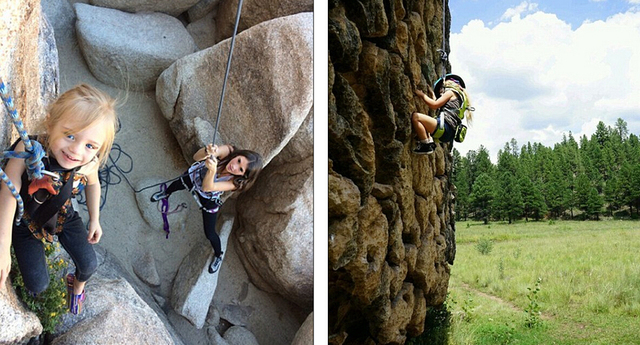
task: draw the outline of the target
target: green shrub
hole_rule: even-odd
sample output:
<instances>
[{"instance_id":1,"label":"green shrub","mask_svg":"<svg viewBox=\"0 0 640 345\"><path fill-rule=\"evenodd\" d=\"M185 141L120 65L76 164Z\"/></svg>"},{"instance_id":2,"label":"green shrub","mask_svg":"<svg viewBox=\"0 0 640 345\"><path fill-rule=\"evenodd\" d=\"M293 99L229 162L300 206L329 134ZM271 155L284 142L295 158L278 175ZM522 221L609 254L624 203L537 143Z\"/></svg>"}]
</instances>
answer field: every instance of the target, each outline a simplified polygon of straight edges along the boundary
<instances>
[{"instance_id":1,"label":"green shrub","mask_svg":"<svg viewBox=\"0 0 640 345\"><path fill-rule=\"evenodd\" d=\"M19 298L26 304L27 308L37 315L43 327L43 332L52 333L57 325L60 321L63 314L67 312L66 285L60 272L64 271L68 264L64 260L54 258L53 255L56 251L58 244L45 243L45 254L47 263L49 267L49 273L50 283L46 290L35 297L31 296L24 286L23 278L19 270L13 249L11 253L12 257L12 265L11 274L12 284Z\"/></svg>"},{"instance_id":2,"label":"green shrub","mask_svg":"<svg viewBox=\"0 0 640 345\"><path fill-rule=\"evenodd\" d=\"M490 239L486 238L481 238L476 245L476 249L483 255L487 255L491 252L493 247L493 243Z\"/></svg>"},{"instance_id":3,"label":"green shrub","mask_svg":"<svg viewBox=\"0 0 640 345\"><path fill-rule=\"evenodd\" d=\"M541 314L540 307L538 300L540 289L541 278L539 276L536 282L534 288L527 287L528 292L527 297L529 303L525 311L527 315L526 319L525 324L528 328L533 328L541 325L541 321L540 314Z\"/></svg>"}]
</instances>

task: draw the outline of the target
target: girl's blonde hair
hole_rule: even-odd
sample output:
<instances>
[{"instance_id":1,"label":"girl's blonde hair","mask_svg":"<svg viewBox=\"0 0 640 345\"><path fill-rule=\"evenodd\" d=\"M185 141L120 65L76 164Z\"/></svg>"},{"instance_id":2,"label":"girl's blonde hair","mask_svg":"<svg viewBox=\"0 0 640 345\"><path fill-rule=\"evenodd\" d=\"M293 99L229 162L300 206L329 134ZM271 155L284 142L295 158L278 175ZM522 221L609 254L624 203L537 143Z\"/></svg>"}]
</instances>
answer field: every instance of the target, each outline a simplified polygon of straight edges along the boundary
<instances>
[{"instance_id":1,"label":"girl's blonde hair","mask_svg":"<svg viewBox=\"0 0 640 345\"><path fill-rule=\"evenodd\" d=\"M444 85L445 90L448 89L453 89L463 94L467 101L467 107L465 111L465 118L467 119L467 123L471 124L471 123L473 119L473 109L471 105L471 101L469 96L465 89L460 86L457 82L452 79L449 79L445 80Z\"/></svg>"},{"instance_id":2,"label":"girl's blonde hair","mask_svg":"<svg viewBox=\"0 0 640 345\"><path fill-rule=\"evenodd\" d=\"M60 122L69 122L74 124L73 132L80 132L96 123L98 121L103 121L105 135L106 133L105 142L99 147L97 155L100 167L105 165L108 159L108 156L112 146L119 123L115 109L116 105L116 100L100 90L92 86L85 84L80 84L62 94L56 101L49 105L47 111L48 113L41 127L49 134L54 125ZM60 133L57 137L47 135L45 141L45 147L49 149L49 143L57 140L64 133Z\"/></svg>"}]
</instances>

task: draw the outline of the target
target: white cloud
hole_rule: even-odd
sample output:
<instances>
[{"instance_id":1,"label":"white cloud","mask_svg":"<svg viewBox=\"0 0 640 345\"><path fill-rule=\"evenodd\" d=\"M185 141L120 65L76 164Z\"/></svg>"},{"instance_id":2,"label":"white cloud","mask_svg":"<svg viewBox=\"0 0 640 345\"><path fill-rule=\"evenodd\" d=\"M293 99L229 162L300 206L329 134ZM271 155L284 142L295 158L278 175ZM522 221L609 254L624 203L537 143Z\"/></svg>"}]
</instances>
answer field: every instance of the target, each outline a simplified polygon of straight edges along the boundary
<instances>
[{"instance_id":1,"label":"white cloud","mask_svg":"<svg viewBox=\"0 0 640 345\"><path fill-rule=\"evenodd\" d=\"M537 10L538 4L536 3L532 3L524 1L514 8L510 8L506 10L504 14L502 15L501 20L511 20L518 19L524 14L535 12Z\"/></svg>"},{"instance_id":2,"label":"white cloud","mask_svg":"<svg viewBox=\"0 0 640 345\"><path fill-rule=\"evenodd\" d=\"M465 143L455 146L463 155L469 150L475 150L481 144L488 148L492 157L513 137L522 145L529 141L551 146L562 139L562 133L572 132L590 135L584 131L595 129L594 118L612 127L619 116L627 122L632 133L640 134L640 12L631 11L613 16L603 21L586 22L574 29L555 15L538 11L535 3L522 2L517 8L506 11L504 17L510 19L491 28L479 20L470 21L458 34L452 33L450 39L452 72L464 77L475 111L475 125L470 129Z\"/></svg>"}]
</instances>

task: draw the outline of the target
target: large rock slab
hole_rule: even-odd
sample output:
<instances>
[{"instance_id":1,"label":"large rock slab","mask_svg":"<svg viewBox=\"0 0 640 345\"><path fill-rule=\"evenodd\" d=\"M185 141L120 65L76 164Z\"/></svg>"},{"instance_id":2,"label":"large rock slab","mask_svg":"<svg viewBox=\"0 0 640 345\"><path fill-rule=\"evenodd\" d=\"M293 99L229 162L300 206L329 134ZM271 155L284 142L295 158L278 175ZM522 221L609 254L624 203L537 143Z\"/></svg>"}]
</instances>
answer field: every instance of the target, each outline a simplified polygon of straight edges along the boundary
<instances>
[{"instance_id":1,"label":"large rock slab","mask_svg":"<svg viewBox=\"0 0 640 345\"><path fill-rule=\"evenodd\" d=\"M233 56L217 137L218 142L231 143L243 148L254 150L262 154L266 163L281 150L295 133L311 109L313 97L313 26L311 13L304 13L270 21L257 25L237 36ZM185 159L190 160L193 153L205 144L212 141L222 86L229 52L230 40L226 40L212 47L179 59L160 75L156 88L156 99L176 138L182 149ZM197 125L206 123L205 130L198 130Z\"/></svg>"},{"instance_id":2,"label":"large rock slab","mask_svg":"<svg viewBox=\"0 0 640 345\"><path fill-rule=\"evenodd\" d=\"M57 52L53 32L42 14L39 1L32 0L3 1L2 13L3 19L0 23L0 36L3 42L0 46L0 74L12 92L16 108L23 122L31 134L34 126L45 116L45 108L58 94L59 85L58 76ZM0 106L0 146L7 147L18 136L4 106Z\"/></svg>"},{"instance_id":3,"label":"large rock slab","mask_svg":"<svg viewBox=\"0 0 640 345\"><path fill-rule=\"evenodd\" d=\"M223 338L230 345L260 345L256 338L249 330L244 327L240 326L232 326L224 333Z\"/></svg>"},{"instance_id":4,"label":"large rock slab","mask_svg":"<svg viewBox=\"0 0 640 345\"><path fill-rule=\"evenodd\" d=\"M297 332L291 344L292 345L300 345L313 344L314 340L313 332L314 318L314 314L315 313L311 312L306 319Z\"/></svg>"},{"instance_id":5,"label":"large rock slab","mask_svg":"<svg viewBox=\"0 0 640 345\"><path fill-rule=\"evenodd\" d=\"M30 338L38 336L43 330L42 326L37 316L32 312L25 309L22 303L18 298L8 279L4 286L0 287L0 326L0 344L20 344L28 342Z\"/></svg>"},{"instance_id":6,"label":"large rock slab","mask_svg":"<svg viewBox=\"0 0 640 345\"><path fill-rule=\"evenodd\" d=\"M304 12L312 12L314 0L277 0L271 1L249 0L244 0L239 23L238 32L245 30L260 23L273 19L287 16ZM218 6L217 25L216 33L218 42L223 40L232 36L238 9L239 0L221 0Z\"/></svg>"},{"instance_id":7,"label":"large rock slab","mask_svg":"<svg viewBox=\"0 0 640 345\"><path fill-rule=\"evenodd\" d=\"M79 319L71 328L66 330L63 334L53 340L52 345L93 344L129 344L133 341L137 344L151 344L155 345L168 344L175 344L171 336L162 322L155 313L138 295L125 279L109 279L97 274L89 280L85 288L87 295L87 300L84 305L84 310L80 315L73 317Z\"/></svg>"},{"instance_id":8,"label":"large rock slab","mask_svg":"<svg viewBox=\"0 0 640 345\"><path fill-rule=\"evenodd\" d=\"M285 298L307 309L312 308L313 296L313 112L311 112L296 135L263 171L253 187L239 196L236 205L237 216L234 231L239 256L243 263L252 282L262 290L281 294Z\"/></svg>"},{"instance_id":9,"label":"large rock slab","mask_svg":"<svg viewBox=\"0 0 640 345\"><path fill-rule=\"evenodd\" d=\"M170 302L173 310L184 317L192 323L196 328L201 329L204 325L217 285L219 273L224 267L224 260L219 271L213 274L208 273L208 267L213 257L213 251L208 241L204 241L195 245L189 254L184 258L175 278L172 289ZM229 235L232 228L233 222L219 219L218 234L220 235L223 253L225 251Z\"/></svg>"},{"instance_id":10,"label":"large rock slab","mask_svg":"<svg viewBox=\"0 0 640 345\"><path fill-rule=\"evenodd\" d=\"M186 55L193 53L197 48L193 40L180 21L173 17L160 13L139 13L133 14L117 10L93 6L76 2L75 7L77 18L76 27L79 45L89 68L95 77L106 84L123 89L140 90L152 90L160 73L176 60Z\"/></svg>"},{"instance_id":11,"label":"large rock slab","mask_svg":"<svg viewBox=\"0 0 640 345\"><path fill-rule=\"evenodd\" d=\"M89 0L93 5L126 11L127 12L162 12L173 16L177 16L188 9L200 0Z\"/></svg>"}]
</instances>

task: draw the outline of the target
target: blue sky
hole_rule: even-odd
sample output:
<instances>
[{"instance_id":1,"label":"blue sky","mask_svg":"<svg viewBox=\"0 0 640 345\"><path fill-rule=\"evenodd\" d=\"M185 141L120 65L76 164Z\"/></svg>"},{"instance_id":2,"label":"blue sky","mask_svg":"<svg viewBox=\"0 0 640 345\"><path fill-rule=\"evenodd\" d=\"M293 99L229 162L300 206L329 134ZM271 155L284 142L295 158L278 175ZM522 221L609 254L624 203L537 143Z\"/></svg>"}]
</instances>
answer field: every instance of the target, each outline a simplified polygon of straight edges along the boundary
<instances>
[{"instance_id":1,"label":"blue sky","mask_svg":"<svg viewBox=\"0 0 640 345\"><path fill-rule=\"evenodd\" d=\"M537 4L537 9L547 13L553 13L561 20L570 24L574 29L578 27L586 20L602 20L614 14L627 11L631 4L627 1L615 1L607 0L603 1L575 0L559 0L555 1L550 0L528 2ZM507 9L515 8L524 2L521 0L449 0L449 6L452 16L451 33L459 33L462 27L473 19L482 19L486 25L494 25L502 20L501 18Z\"/></svg>"},{"instance_id":2,"label":"blue sky","mask_svg":"<svg viewBox=\"0 0 640 345\"><path fill-rule=\"evenodd\" d=\"M483 145L488 148L493 161L508 140L515 138L520 146L529 142L540 142L549 147L562 140L562 136L570 131L576 137L593 134L599 120L612 127L619 117L624 119L632 133L640 134L640 0L614 1L529 1L449 0L452 22L449 55L453 73L461 75L465 80L470 97L476 110L466 141L455 146L463 155Z\"/></svg>"}]
</instances>

